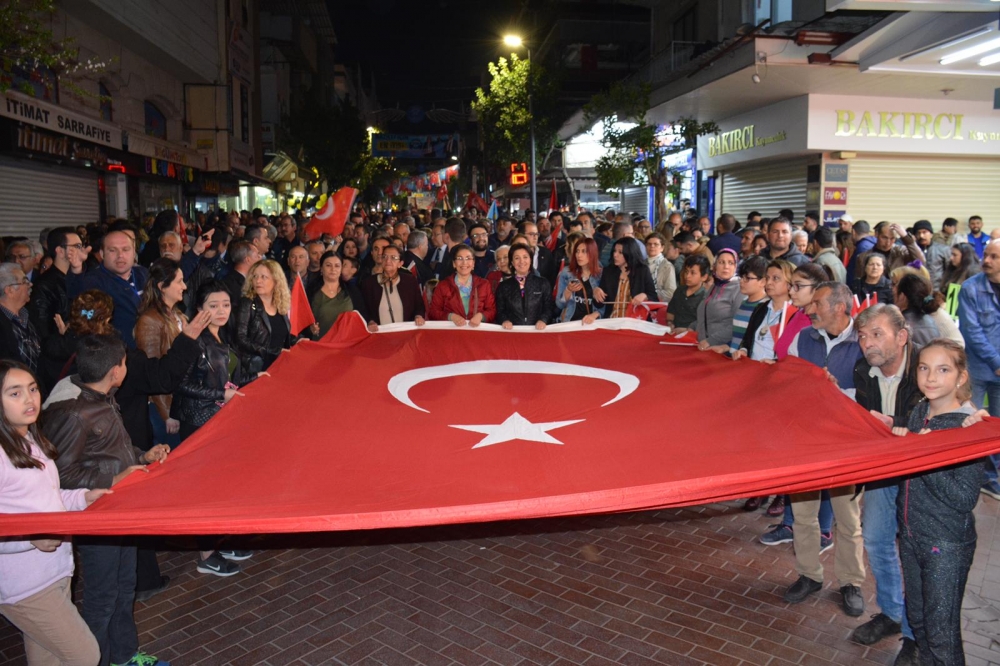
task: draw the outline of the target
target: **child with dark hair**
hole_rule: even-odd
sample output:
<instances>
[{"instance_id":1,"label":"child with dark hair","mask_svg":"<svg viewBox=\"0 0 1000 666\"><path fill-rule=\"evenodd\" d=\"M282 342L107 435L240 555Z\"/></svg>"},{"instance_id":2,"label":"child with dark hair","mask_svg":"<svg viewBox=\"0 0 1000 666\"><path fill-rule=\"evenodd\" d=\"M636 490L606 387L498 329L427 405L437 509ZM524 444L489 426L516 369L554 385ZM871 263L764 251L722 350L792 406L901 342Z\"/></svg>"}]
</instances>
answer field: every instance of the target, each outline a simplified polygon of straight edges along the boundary
<instances>
[{"instance_id":1,"label":"child with dark hair","mask_svg":"<svg viewBox=\"0 0 1000 666\"><path fill-rule=\"evenodd\" d=\"M683 332L679 329L687 329L696 323L698 307L706 295L705 282L711 270L710 262L706 257L695 254L688 256L685 260L681 276L681 286L675 291L667 308L667 319L673 326L677 332Z\"/></svg>"},{"instance_id":2,"label":"child with dark hair","mask_svg":"<svg viewBox=\"0 0 1000 666\"><path fill-rule=\"evenodd\" d=\"M901 559L906 597L906 610L916 643L904 641L903 651L914 653L912 663L934 664L965 664L961 628L961 611L963 594L977 544L977 536L973 511L978 501L982 479L984 460L975 460L910 476L900 482L897 504ZM925 399L917 404L910 414L907 427L894 427L893 433L900 436L960 427L976 410L969 401L971 390L965 350L952 340L940 338L931 341L920 351L917 373L917 384Z\"/></svg>"},{"instance_id":3,"label":"child with dark hair","mask_svg":"<svg viewBox=\"0 0 1000 666\"><path fill-rule=\"evenodd\" d=\"M54 663L93 666L100 657L97 642L71 600L71 583L74 567L71 541L59 538L37 538L29 540L0 540L0 613L23 632L28 665ZM0 361L0 394L3 400L0 415L0 513L53 512L84 509L109 490L61 490L54 460L59 453L38 429L37 421L41 410L41 392L34 376L25 366L9 361Z\"/></svg>"},{"instance_id":4,"label":"child with dark hair","mask_svg":"<svg viewBox=\"0 0 1000 666\"><path fill-rule=\"evenodd\" d=\"M148 472L146 465L166 461L170 446L159 444L145 452L134 446L115 401L114 394L122 385L128 372L125 344L115 335L86 335L79 340L77 350L77 374L70 380L80 390L76 397L56 402L46 409L45 434L59 453L57 463L61 484L68 488L110 488L131 474ZM133 610L136 591L137 563L136 547L128 545L119 537L87 537L76 540L85 585L81 614L100 645L102 664L112 663L138 666L156 663L156 659L140 651Z\"/></svg>"}]
</instances>

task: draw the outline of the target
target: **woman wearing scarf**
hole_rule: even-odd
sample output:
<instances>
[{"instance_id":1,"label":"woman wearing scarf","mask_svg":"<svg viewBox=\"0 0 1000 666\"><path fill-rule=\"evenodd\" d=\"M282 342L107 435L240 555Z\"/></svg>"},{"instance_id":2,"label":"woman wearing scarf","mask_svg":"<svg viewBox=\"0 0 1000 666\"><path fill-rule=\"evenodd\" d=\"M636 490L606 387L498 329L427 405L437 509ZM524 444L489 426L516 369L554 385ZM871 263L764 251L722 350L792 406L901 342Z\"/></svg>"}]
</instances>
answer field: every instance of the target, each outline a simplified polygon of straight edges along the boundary
<instances>
[{"instance_id":1,"label":"woman wearing scarf","mask_svg":"<svg viewBox=\"0 0 1000 666\"><path fill-rule=\"evenodd\" d=\"M743 296L739 287L739 280L735 279L738 260L738 254L730 248L723 248L719 252L714 265L714 278L713 285L705 298L698 306L696 318L696 326L699 342L697 347L701 350L707 350L714 347L714 351L721 353L728 351L733 334L733 318L743 300Z\"/></svg>"},{"instance_id":2,"label":"woman wearing scarf","mask_svg":"<svg viewBox=\"0 0 1000 666\"><path fill-rule=\"evenodd\" d=\"M485 279L472 275L475 259L472 249L465 244L458 244L450 251L450 260L454 268L454 273L440 281L434 291L428 312L429 320L448 320L460 327L467 324L473 327L493 321L496 315L496 306L490 283Z\"/></svg>"},{"instance_id":3,"label":"woman wearing scarf","mask_svg":"<svg viewBox=\"0 0 1000 666\"><path fill-rule=\"evenodd\" d=\"M646 301L655 302L657 297L655 285L647 265L640 253L638 243L634 238L624 237L615 242L612 252L612 262L603 272L599 286L594 291L594 298L598 303L612 305L609 317L626 317L629 305L636 307Z\"/></svg>"},{"instance_id":4,"label":"woman wearing scarf","mask_svg":"<svg viewBox=\"0 0 1000 666\"><path fill-rule=\"evenodd\" d=\"M379 325L404 322L412 322L421 327L425 322L424 317L425 307L419 284L414 276L407 271L400 271L402 256L398 248L392 244L383 249L382 262L382 272L377 275L371 275L361 283L361 290L369 316L368 327L369 331L376 332Z\"/></svg>"},{"instance_id":5,"label":"woman wearing scarf","mask_svg":"<svg viewBox=\"0 0 1000 666\"><path fill-rule=\"evenodd\" d=\"M552 317L553 309L552 288L546 280L532 272L532 252L528 245L523 243L515 243L510 250L510 262L513 268L513 276L499 284L496 295L497 319L505 329L512 329L514 325L534 325L537 330L544 329Z\"/></svg>"}]
</instances>

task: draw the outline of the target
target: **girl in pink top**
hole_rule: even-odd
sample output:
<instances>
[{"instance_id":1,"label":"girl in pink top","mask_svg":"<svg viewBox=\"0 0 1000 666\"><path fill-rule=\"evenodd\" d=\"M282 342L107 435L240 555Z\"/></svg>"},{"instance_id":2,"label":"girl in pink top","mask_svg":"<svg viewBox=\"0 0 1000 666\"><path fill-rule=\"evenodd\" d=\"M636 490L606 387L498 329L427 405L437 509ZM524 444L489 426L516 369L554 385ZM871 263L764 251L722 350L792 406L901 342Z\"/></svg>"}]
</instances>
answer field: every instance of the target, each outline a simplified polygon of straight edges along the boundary
<instances>
[{"instance_id":1,"label":"girl in pink top","mask_svg":"<svg viewBox=\"0 0 1000 666\"><path fill-rule=\"evenodd\" d=\"M70 599L70 579L74 571L72 545L68 539L40 536L22 541L0 539L0 612L24 633L26 655L29 664L76 664L93 666L101 658L97 643ZM41 395L35 378L25 366L9 361L0 361L0 395L2 402L0 413L0 513L21 513L81 510L110 490L60 490L58 473L53 459L57 452L36 427L41 409Z\"/></svg>"}]
</instances>

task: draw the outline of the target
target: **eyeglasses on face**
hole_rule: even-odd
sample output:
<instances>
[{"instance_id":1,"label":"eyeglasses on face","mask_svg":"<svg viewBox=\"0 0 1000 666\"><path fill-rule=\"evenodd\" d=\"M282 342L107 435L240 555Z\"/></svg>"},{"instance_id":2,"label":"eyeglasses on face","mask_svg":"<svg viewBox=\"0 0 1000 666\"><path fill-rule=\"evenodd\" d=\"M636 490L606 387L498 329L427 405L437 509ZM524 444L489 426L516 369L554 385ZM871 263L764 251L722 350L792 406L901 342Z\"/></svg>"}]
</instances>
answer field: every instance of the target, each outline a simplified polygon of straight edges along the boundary
<instances>
[{"instance_id":1,"label":"eyeglasses on face","mask_svg":"<svg viewBox=\"0 0 1000 666\"><path fill-rule=\"evenodd\" d=\"M804 289L810 289L816 286L815 283L804 283L796 282L791 285L790 290L797 292Z\"/></svg>"},{"instance_id":2,"label":"eyeglasses on face","mask_svg":"<svg viewBox=\"0 0 1000 666\"><path fill-rule=\"evenodd\" d=\"M765 279L751 274L746 274L748 275L744 275L740 276L740 280L743 281L760 280Z\"/></svg>"}]
</instances>

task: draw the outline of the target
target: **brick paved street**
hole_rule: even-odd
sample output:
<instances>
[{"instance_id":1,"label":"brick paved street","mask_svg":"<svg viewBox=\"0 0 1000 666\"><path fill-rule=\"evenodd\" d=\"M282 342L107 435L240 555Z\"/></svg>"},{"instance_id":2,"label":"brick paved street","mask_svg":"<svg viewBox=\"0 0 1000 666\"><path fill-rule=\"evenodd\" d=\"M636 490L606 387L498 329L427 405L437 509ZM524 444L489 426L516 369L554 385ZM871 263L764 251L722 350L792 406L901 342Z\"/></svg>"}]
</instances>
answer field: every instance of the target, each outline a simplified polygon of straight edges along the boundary
<instances>
[{"instance_id":1,"label":"brick paved street","mask_svg":"<svg viewBox=\"0 0 1000 666\"><path fill-rule=\"evenodd\" d=\"M828 587L808 602L792 608L781 600L781 592L794 578L791 544L767 548L755 539L772 521L761 512L746 515L737 502L650 513L385 532L283 537L253 544L259 551L239 576L225 579L195 573L193 552L173 551L161 554L162 567L175 583L148 604L136 604L143 647L179 666L198 664L430 664L547 664L600 666L605 664L736 665L891 664L899 642L892 639L868 649L848 641L850 631L864 620L844 616L832 576L833 551L824 554ZM1000 504L985 497L977 509L980 543L966 598L966 643L969 666L1000 663L1000 601ZM4 664L24 664L20 638L9 626L0 627L0 656ZM874 605L871 579L864 588L868 605Z\"/></svg>"}]
</instances>

